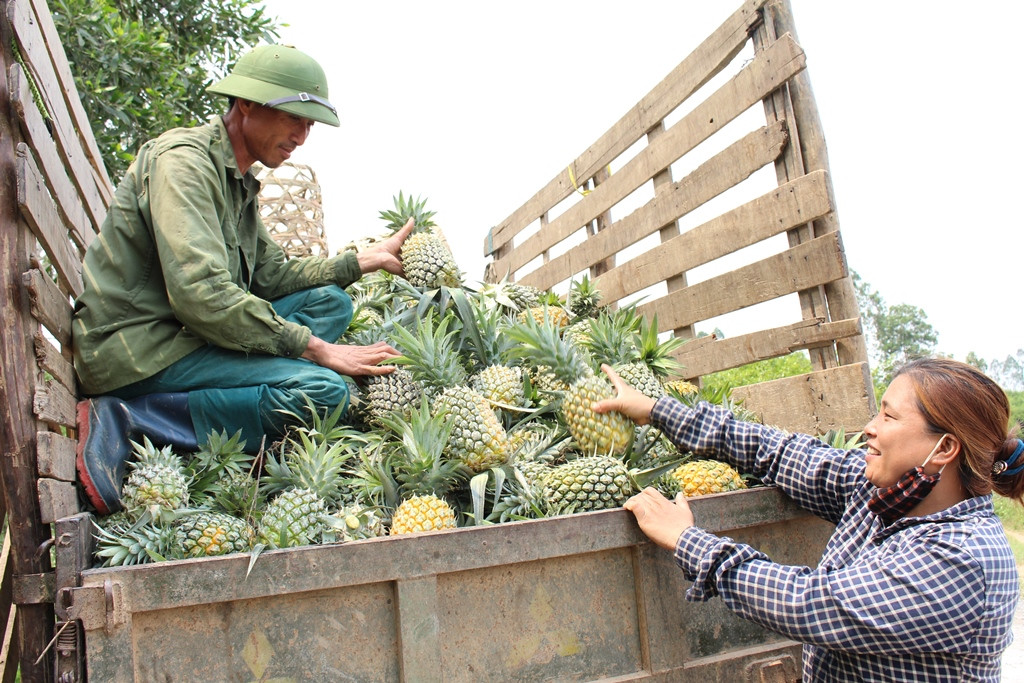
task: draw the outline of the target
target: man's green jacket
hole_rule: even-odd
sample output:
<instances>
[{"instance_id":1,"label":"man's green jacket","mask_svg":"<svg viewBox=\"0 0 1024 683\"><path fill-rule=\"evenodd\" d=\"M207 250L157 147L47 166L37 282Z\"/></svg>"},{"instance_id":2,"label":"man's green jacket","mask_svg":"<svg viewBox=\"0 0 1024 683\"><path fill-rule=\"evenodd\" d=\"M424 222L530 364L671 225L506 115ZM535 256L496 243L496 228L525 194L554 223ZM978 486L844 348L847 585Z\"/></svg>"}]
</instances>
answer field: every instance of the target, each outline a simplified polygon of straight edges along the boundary
<instances>
[{"instance_id":1,"label":"man's green jacket","mask_svg":"<svg viewBox=\"0 0 1024 683\"><path fill-rule=\"evenodd\" d=\"M172 130L145 144L119 185L98 237L89 246L84 261L84 291L77 301L73 323L74 356L81 389L86 395L104 394L151 376L207 343L242 352L297 357L307 348L310 329L284 320L275 313L269 301L301 289L328 284L345 287L361 277L354 252L330 258L287 259L260 220L257 198L260 185L251 172L240 173L223 121L218 116L205 126Z\"/></svg>"}]
</instances>

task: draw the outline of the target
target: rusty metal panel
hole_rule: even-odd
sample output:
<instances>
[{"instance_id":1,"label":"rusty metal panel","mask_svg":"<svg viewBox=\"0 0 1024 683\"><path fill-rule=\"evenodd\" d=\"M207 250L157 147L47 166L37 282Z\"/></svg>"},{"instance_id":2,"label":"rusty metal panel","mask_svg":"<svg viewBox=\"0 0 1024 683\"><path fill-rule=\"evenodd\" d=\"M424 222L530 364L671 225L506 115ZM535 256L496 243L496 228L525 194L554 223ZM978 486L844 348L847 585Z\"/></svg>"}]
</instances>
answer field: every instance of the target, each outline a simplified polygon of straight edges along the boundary
<instances>
[{"instance_id":1,"label":"rusty metal panel","mask_svg":"<svg viewBox=\"0 0 1024 683\"><path fill-rule=\"evenodd\" d=\"M790 681L799 671L799 650L790 642L730 614L720 600L689 604L682 598L689 585L669 554L654 547L639 531L630 513L620 509L525 522L267 552L249 570L249 555L82 571L82 586L69 590L67 614L84 625L90 681L202 680L519 681L658 680L760 681L765 674ZM760 488L694 499L690 504L701 527L753 544L780 562L815 565L831 527L801 512L775 488Z\"/></svg>"}]
</instances>

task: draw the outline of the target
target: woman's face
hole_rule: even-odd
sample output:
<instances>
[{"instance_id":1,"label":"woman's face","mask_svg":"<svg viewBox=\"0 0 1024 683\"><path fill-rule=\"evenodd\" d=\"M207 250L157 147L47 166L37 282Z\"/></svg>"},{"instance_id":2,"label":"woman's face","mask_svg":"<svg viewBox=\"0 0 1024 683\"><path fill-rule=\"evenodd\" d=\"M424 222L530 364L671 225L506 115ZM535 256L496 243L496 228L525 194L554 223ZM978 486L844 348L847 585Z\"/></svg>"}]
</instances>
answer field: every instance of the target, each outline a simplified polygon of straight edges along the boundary
<instances>
[{"instance_id":1,"label":"woman's face","mask_svg":"<svg viewBox=\"0 0 1024 683\"><path fill-rule=\"evenodd\" d=\"M909 470L924 463L942 436L929 431L927 422L918 408L912 384L906 375L899 375L889 386L882 398L879 412L864 429L867 438L866 475L869 481L877 487L887 487L896 483L900 476ZM939 469L930 466L925 469L930 473Z\"/></svg>"}]
</instances>

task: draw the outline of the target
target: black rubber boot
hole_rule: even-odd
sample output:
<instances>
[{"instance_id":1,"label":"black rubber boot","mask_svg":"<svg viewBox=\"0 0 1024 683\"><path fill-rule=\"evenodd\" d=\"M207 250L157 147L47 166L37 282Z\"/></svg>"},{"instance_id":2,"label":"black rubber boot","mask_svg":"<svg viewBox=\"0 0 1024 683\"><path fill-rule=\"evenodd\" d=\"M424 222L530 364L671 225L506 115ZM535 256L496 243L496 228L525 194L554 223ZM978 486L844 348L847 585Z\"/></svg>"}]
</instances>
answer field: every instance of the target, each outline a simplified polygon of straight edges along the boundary
<instances>
[{"instance_id":1,"label":"black rubber boot","mask_svg":"<svg viewBox=\"0 0 1024 683\"><path fill-rule=\"evenodd\" d=\"M89 500L102 516L121 509L120 493L127 463L133 451L130 441L141 442L144 435L158 447L170 445L177 450L194 451L199 447L189 411L187 393L170 393L145 395L128 401L109 396L103 396L79 402L77 406L78 435L77 458L78 476Z\"/></svg>"}]
</instances>

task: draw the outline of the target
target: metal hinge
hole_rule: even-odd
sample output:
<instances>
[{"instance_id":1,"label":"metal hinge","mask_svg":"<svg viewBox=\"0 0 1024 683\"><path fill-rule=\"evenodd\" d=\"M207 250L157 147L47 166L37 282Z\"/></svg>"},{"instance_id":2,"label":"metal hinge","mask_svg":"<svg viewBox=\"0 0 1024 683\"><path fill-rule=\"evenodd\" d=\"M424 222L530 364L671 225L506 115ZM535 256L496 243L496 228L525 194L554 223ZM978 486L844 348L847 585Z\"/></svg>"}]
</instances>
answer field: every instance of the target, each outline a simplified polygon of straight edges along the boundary
<instances>
[{"instance_id":1,"label":"metal hinge","mask_svg":"<svg viewBox=\"0 0 1024 683\"><path fill-rule=\"evenodd\" d=\"M127 622L127 610L121 584L108 579L100 586L89 586L62 588L58 593L59 604L65 609L68 620L80 620L86 631L102 628L109 632Z\"/></svg>"}]
</instances>

